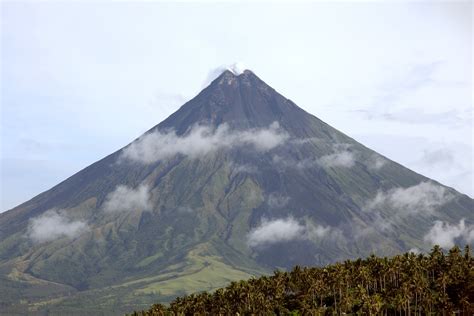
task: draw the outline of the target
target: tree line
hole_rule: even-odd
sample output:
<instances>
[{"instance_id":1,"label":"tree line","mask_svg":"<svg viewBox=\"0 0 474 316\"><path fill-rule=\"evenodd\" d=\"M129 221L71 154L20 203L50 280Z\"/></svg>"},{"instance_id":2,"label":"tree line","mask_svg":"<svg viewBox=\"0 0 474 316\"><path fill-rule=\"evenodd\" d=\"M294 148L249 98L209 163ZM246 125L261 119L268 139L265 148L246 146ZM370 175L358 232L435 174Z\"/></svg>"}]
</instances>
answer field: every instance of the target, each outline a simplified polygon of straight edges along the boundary
<instances>
[{"instance_id":1,"label":"tree line","mask_svg":"<svg viewBox=\"0 0 474 316\"><path fill-rule=\"evenodd\" d=\"M388 258L373 255L365 259L350 260L323 267L304 267L296 266L289 272L276 271L270 276L263 276L244 281L234 282L211 293L205 292L178 297L168 305L156 304L146 311L134 312L132 316L145 315L264 315L454 315L474 315L474 260L469 246L465 247L463 252L457 245L445 253L439 246L435 246L429 254L416 254L412 252Z\"/></svg>"}]
</instances>

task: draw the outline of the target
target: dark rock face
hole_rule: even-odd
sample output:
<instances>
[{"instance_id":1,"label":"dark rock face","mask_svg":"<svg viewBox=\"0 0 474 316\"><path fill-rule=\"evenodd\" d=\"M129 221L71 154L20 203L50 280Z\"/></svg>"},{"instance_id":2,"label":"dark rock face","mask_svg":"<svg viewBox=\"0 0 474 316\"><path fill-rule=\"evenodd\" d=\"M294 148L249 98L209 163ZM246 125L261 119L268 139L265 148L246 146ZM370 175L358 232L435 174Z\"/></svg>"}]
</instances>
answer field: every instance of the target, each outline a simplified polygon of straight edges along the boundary
<instances>
[{"instance_id":1,"label":"dark rock face","mask_svg":"<svg viewBox=\"0 0 474 316\"><path fill-rule=\"evenodd\" d=\"M240 76L226 70L197 96L143 136L159 135L148 144L159 154L172 147L175 151L163 158L144 162L124 159L127 146L84 169L51 189L7 212L0 214L0 281L0 297L6 297L0 310L26 312L31 306L18 301L45 302L54 299L46 308L69 313L85 311L84 303L107 312L128 311L157 300L168 300L181 293L215 288L233 280L295 265L318 265L370 254L393 254L411 249L429 247L423 239L435 220L455 223L464 218L468 224L474 222L474 200L428 179L372 151L303 110L274 90L247 69ZM182 138L190 137L195 126L206 126L207 132L175 148ZM35 240L35 230L52 223L43 240ZM214 141L212 150L200 150L196 141ZM215 134L222 125L228 127L222 137ZM43 220L52 208L59 215ZM68 225L69 232L57 231L60 225ZM164 135L172 140L155 145ZM78 222L88 227L76 233Z\"/></svg>"}]
</instances>

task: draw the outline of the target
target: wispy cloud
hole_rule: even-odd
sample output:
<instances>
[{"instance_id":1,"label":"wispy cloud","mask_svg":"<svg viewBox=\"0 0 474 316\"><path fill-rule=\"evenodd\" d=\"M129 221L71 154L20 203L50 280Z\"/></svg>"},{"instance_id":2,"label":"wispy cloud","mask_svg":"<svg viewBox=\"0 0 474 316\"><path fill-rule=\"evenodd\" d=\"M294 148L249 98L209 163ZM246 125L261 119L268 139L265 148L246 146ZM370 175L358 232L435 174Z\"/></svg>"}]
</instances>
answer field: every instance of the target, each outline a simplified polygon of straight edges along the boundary
<instances>
[{"instance_id":1,"label":"wispy cloud","mask_svg":"<svg viewBox=\"0 0 474 316\"><path fill-rule=\"evenodd\" d=\"M244 63L242 62L237 62L227 65L222 65L212 69L209 72L201 87L203 88L207 87L210 83L226 70L230 71L236 75L240 75L241 74L247 69Z\"/></svg>"},{"instance_id":2,"label":"wispy cloud","mask_svg":"<svg viewBox=\"0 0 474 316\"><path fill-rule=\"evenodd\" d=\"M150 200L151 195L150 194L149 187L146 185L141 185L134 189L124 185L120 185L115 188L115 190L108 194L102 207L105 212L113 213L114 212L128 212L142 210L150 210L152 206Z\"/></svg>"},{"instance_id":3,"label":"wispy cloud","mask_svg":"<svg viewBox=\"0 0 474 316\"><path fill-rule=\"evenodd\" d=\"M253 229L247 236L248 245L252 248L270 245L275 243L296 240L310 240L314 241L318 239L321 239L331 234L333 228L314 224L309 222L301 223L291 217L286 218L269 220L264 218L259 226Z\"/></svg>"},{"instance_id":4,"label":"wispy cloud","mask_svg":"<svg viewBox=\"0 0 474 316\"><path fill-rule=\"evenodd\" d=\"M370 157L366 162L368 168L372 170L379 170L384 166L386 165L388 161L384 158L378 154L375 153L370 156Z\"/></svg>"},{"instance_id":5,"label":"wispy cloud","mask_svg":"<svg viewBox=\"0 0 474 316\"><path fill-rule=\"evenodd\" d=\"M336 144L332 146L332 153L316 158L307 158L299 160L291 158L286 158L276 154L272 159L273 163L281 167L288 168L305 169L317 167L332 168L349 168L353 167L356 161L356 156L354 152L350 150L351 146L350 144L340 143L342 144ZM301 140L292 140L293 143L299 143L301 144L312 141L308 139L303 139Z\"/></svg>"},{"instance_id":6,"label":"wispy cloud","mask_svg":"<svg viewBox=\"0 0 474 316\"><path fill-rule=\"evenodd\" d=\"M397 121L406 123L411 124L441 124L450 126L455 127L463 126L472 122L472 114L465 110L464 111L454 110L444 111L431 113L424 110L416 109L402 109L398 110L385 113L382 113L377 117L388 121Z\"/></svg>"},{"instance_id":7,"label":"wispy cloud","mask_svg":"<svg viewBox=\"0 0 474 316\"><path fill-rule=\"evenodd\" d=\"M323 156L318 160L319 164L327 168L335 167L339 167L350 168L354 166L355 162L355 158L353 153L349 151L345 150L341 151L339 151L335 153Z\"/></svg>"},{"instance_id":8,"label":"wispy cloud","mask_svg":"<svg viewBox=\"0 0 474 316\"><path fill-rule=\"evenodd\" d=\"M354 225L352 228L354 236L359 237L370 235L377 232L385 232L392 231L394 224L411 216L419 214L424 216L434 214L438 208L453 199L455 197L443 187L430 182L420 182L422 183L406 188L401 187L393 188L387 191L378 191L375 197L367 202L362 208L371 219L371 226L365 227Z\"/></svg>"},{"instance_id":9,"label":"wispy cloud","mask_svg":"<svg viewBox=\"0 0 474 316\"><path fill-rule=\"evenodd\" d=\"M227 124L223 124L216 128L201 125L195 126L186 134L182 136L178 136L174 131L164 133L157 131L144 135L124 149L122 155L122 159L126 159L143 163L151 163L172 157L179 154L192 158L199 157L220 149L241 146L251 146L258 151L267 151L276 147L284 143L289 137L287 133L280 128L278 122L274 122L268 128L252 129L240 131L231 130Z\"/></svg>"},{"instance_id":10,"label":"wispy cloud","mask_svg":"<svg viewBox=\"0 0 474 316\"><path fill-rule=\"evenodd\" d=\"M269 194L266 200L267 205L271 208L274 209L283 208L283 207L287 206L288 202L289 202L290 198L289 196L283 195L276 193L272 193L270 194Z\"/></svg>"},{"instance_id":11,"label":"wispy cloud","mask_svg":"<svg viewBox=\"0 0 474 316\"><path fill-rule=\"evenodd\" d=\"M301 239L304 233L304 226L300 224L292 218L285 219L267 220L263 219L261 225L256 228L249 233L248 238L248 242L249 246L254 247L261 245L269 244L297 239Z\"/></svg>"},{"instance_id":12,"label":"wispy cloud","mask_svg":"<svg viewBox=\"0 0 474 316\"><path fill-rule=\"evenodd\" d=\"M418 172L431 178L435 178L442 183L455 188L463 193L473 196L474 189L472 173L473 167L473 156L474 152L471 145L453 142L437 142L439 143L425 144L420 151L419 158L408 166L414 169Z\"/></svg>"},{"instance_id":13,"label":"wispy cloud","mask_svg":"<svg viewBox=\"0 0 474 316\"><path fill-rule=\"evenodd\" d=\"M454 164L454 156L452 151L448 148L439 148L435 149L427 149L423 150L423 155L420 162L421 163L429 165L438 165L443 164L450 165Z\"/></svg>"},{"instance_id":14,"label":"wispy cloud","mask_svg":"<svg viewBox=\"0 0 474 316\"><path fill-rule=\"evenodd\" d=\"M447 63L437 60L430 62L414 64L391 73L390 77L377 88L378 93L369 101L369 106L352 111L363 115L366 119L391 121L409 124L426 124L430 125L437 124L455 127L468 126L472 125L473 113L472 107L463 100L455 97L457 92L464 91L462 87L467 86L469 82L460 82L445 80L440 82L438 74L446 69ZM447 96L443 98L431 99L436 93ZM457 108L453 110L453 102L455 103Z\"/></svg>"},{"instance_id":15,"label":"wispy cloud","mask_svg":"<svg viewBox=\"0 0 474 316\"><path fill-rule=\"evenodd\" d=\"M450 224L445 222L439 221L435 221L434 224L428 233L425 235L424 240L428 242L432 245L438 245L442 247L447 248L453 247L456 243L458 241L464 240L465 242L470 243L474 242L474 225L466 225L464 218L457 224Z\"/></svg>"},{"instance_id":16,"label":"wispy cloud","mask_svg":"<svg viewBox=\"0 0 474 316\"><path fill-rule=\"evenodd\" d=\"M414 64L404 69L400 69L399 72L392 72L390 77L386 79L383 83L379 85L377 94L373 96L372 103L369 107L359 112L365 114L368 119L381 118L389 116L395 106L397 106L401 99L405 96L413 93L424 87L429 85L434 82L433 76L443 63L440 61L433 61L433 62Z\"/></svg>"},{"instance_id":17,"label":"wispy cloud","mask_svg":"<svg viewBox=\"0 0 474 316\"><path fill-rule=\"evenodd\" d=\"M64 210L59 210L51 209L41 215L30 220L27 235L34 242L39 243L52 241L63 237L74 238L85 232L89 229L87 224L83 221L69 219Z\"/></svg>"},{"instance_id":18,"label":"wispy cloud","mask_svg":"<svg viewBox=\"0 0 474 316\"><path fill-rule=\"evenodd\" d=\"M397 216L406 215L411 215L422 212L431 213L438 207L446 203L452 199L453 195L447 191L443 186L436 185L431 182L422 182L418 184L407 188L394 188L385 192L379 191L375 197L367 203L367 210L375 210L389 207L397 211Z\"/></svg>"}]
</instances>

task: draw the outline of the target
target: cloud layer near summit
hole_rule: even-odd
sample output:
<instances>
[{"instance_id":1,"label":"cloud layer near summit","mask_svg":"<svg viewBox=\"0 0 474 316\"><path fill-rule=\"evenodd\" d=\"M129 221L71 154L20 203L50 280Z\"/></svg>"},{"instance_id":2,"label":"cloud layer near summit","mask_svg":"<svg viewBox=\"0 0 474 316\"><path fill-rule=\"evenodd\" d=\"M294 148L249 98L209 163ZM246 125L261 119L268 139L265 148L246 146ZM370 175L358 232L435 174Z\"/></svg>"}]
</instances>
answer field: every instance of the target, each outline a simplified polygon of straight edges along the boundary
<instances>
[{"instance_id":1,"label":"cloud layer near summit","mask_svg":"<svg viewBox=\"0 0 474 316\"><path fill-rule=\"evenodd\" d=\"M289 137L287 133L280 129L278 122L274 122L267 128L251 129L239 131L229 129L227 124L220 125L216 128L209 126L202 125L194 126L189 132L184 135L178 136L175 131L165 132L155 131L144 135L124 149L121 157L123 159L145 163L151 163L172 157L178 154L193 158L199 157L223 148L231 148L241 146L249 146L258 151L266 151L274 148L284 143Z\"/></svg>"}]
</instances>

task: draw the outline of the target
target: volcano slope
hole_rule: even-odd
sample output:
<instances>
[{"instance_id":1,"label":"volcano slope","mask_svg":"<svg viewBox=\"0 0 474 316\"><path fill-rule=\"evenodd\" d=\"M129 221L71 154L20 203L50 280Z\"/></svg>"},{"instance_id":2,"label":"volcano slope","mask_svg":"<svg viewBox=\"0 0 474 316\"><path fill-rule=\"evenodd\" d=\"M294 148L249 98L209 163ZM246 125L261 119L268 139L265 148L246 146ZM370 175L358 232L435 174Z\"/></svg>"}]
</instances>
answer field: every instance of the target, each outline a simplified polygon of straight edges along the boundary
<instances>
[{"instance_id":1,"label":"volcano slope","mask_svg":"<svg viewBox=\"0 0 474 316\"><path fill-rule=\"evenodd\" d=\"M107 314L142 309L152 303L169 301L178 295L221 287L229 282L299 265L321 265L371 254L391 255L412 249L428 250L434 242L457 243L472 242L474 201L467 196L416 173L367 148L308 113L278 93L247 69L238 75L226 70L198 95L165 120L125 147L84 169L51 189L0 215L0 310L2 314L14 313Z\"/></svg>"}]
</instances>

